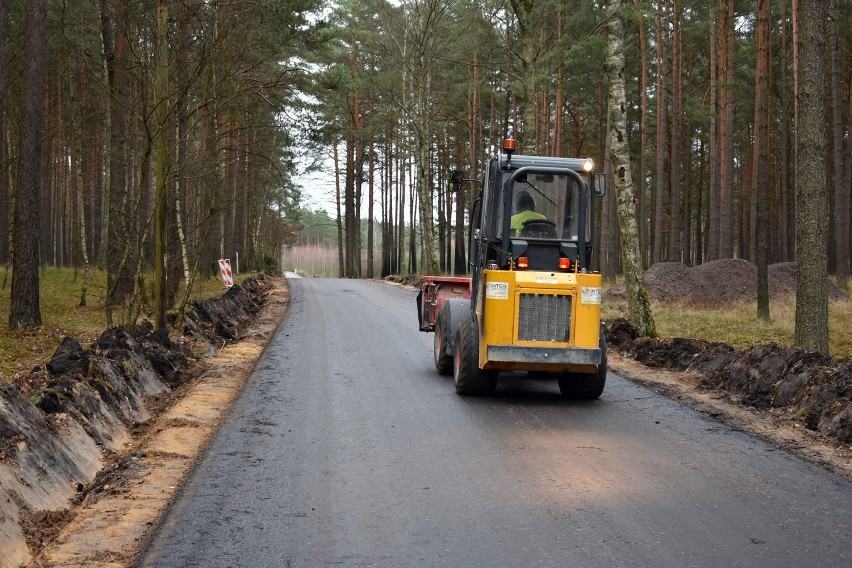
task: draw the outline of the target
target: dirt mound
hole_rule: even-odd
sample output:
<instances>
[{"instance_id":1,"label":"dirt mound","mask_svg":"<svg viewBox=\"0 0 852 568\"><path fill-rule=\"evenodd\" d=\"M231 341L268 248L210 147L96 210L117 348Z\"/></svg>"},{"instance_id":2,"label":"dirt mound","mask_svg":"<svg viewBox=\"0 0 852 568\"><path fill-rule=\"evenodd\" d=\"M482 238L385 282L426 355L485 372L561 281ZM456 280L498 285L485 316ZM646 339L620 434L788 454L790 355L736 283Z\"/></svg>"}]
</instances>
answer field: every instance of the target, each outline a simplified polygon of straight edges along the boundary
<instances>
[{"instance_id":1,"label":"dirt mound","mask_svg":"<svg viewBox=\"0 0 852 568\"><path fill-rule=\"evenodd\" d=\"M739 403L761 409L777 409L792 419L803 421L808 428L846 443L852 442L852 359L836 360L796 348L782 347L775 344L757 346L743 351L736 351L727 344L680 338L668 339L655 339L641 338L628 343L626 339L635 334L635 329L622 318L612 323L607 330L607 342L630 354L638 361L648 366L678 371L690 371L702 375L701 383L704 388L721 390Z\"/></svg>"},{"instance_id":2,"label":"dirt mound","mask_svg":"<svg viewBox=\"0 0 852 568\"><path fill-rule=\"evenodd\" d=\"M652 265L645 273L645 280L649 295L653 300L668 301L682 301L700 304L734 303L738 302L755 301L757 296L757 269L755 265L743 259L722 259L708 262L691 268L681 263L665 262ZM796 263L776 263L768 267L769 286L770 298L777 299L794 296L796 288ZM625 285L621 284L605 292L605 301L616 301L625 297ZM827 283L829 299L837 300L847 299L846 295L830 283Z\"/></svg>"}]
</instances>

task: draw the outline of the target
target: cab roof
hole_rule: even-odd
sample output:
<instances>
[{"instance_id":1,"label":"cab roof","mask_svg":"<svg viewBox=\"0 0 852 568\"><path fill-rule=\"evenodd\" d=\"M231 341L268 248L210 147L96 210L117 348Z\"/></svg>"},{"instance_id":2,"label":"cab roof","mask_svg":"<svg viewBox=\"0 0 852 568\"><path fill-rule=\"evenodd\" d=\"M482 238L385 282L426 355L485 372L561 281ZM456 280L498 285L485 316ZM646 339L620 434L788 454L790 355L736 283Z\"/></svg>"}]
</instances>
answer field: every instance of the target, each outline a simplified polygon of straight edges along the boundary
<instances>
[{"instance_id":1,"label":"cab roof","mask_svg":"<svg viewBox=\"0 0 852 568\"><path fill-rule=\"evenodd\" d=\"M497 158L500 169L506 169L507 163L514 169L530 166L534 167L551 168L566 168L584 173L583 168L586 158L567 158L543 156L512 155L509 162L509 155L500 153Z\"/></svg>"}]
</instances>

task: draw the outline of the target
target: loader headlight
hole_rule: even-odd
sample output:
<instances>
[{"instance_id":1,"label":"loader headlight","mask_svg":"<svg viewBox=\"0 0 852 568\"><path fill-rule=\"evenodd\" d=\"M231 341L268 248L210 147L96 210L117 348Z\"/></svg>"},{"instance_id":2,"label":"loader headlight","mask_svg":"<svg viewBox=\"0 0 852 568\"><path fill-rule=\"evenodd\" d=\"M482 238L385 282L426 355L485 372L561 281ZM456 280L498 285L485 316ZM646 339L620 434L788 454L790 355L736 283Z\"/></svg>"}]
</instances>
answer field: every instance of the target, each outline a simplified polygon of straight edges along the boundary
<instances>
[{"instance_id":1,"label":"loader headlight","mask_svg":"<svg viewBox=\"0 0 852 568\"><path fill-rule=\"evenodd\" d=\"M583 166L584 171L588 173L593 171L594 169L594 163L592 159L591 158L587 158L584 163Z\"/></svg>"}]
</instances>

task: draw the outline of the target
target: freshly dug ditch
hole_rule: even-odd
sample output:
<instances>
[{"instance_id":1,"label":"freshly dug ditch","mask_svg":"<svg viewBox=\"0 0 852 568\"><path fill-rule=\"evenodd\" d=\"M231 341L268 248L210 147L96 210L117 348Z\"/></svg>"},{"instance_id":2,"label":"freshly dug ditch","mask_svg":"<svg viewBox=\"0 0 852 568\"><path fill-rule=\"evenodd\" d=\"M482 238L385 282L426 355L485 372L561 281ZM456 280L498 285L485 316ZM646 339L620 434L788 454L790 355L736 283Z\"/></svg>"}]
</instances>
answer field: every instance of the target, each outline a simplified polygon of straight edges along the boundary
<instances>
[{"instance_id":1,"label":"freshly dug ditch","mask_svg":"<svg viewBox=\"0 0 852 568\"><path fill-rule=\"evenodd\" d=\"M637 338L635 329L625 319L618 319L607 326L607 340L610 349L616 349L648 367L699 374L699 386L705 389L717 389L727 394L731 400L761 410L773 409L789 419L802 423L809 429L846 444L852 443L852 359L834 359L793 347L784 347L774 344L761 345L737 352L727 344L680 338L664 339Z\"/></svg>"},{"instance_id":2,"label":"freshly dug ditch","mask_svg":"<svg viewBox=\"0 0 852 568\"><path fill-rule=\"evenodd\" d=\"M184 318L182 329L171 335L156 331L145 321L130 332L122 328L109 328L87 349L74 339L66 336L49 362L11 384L0 387L0 557L0 568L23 566L31 561L34 553L65 524L70 506L103 489L110 472L124 467L117 460L120 451L197 375L199 352L214 352L240 337L241 328L262 310L271 280L263 274L231 288L223 296L192 304Z\"/></svg>"}]
</instances>

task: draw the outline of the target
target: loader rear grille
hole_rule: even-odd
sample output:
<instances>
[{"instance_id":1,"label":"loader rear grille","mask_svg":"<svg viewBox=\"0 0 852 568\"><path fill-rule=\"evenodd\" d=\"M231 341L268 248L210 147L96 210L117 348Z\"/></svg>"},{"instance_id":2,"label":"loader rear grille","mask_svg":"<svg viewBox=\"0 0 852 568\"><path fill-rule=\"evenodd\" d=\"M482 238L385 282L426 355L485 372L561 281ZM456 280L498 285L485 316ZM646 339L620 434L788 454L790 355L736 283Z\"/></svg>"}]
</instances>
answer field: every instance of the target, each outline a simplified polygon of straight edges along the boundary
<instances>
[{"instance_id":1,"label":"loader rear grille","mask_svg":"<svg viewBox=\"0 0 852 568\"><path fill-rule=\"evenodd\" d=\"M520 294L518 340L523 341L537 341L568 342L570 338L570 332L572 297L568 295L540 294Z\"/></svg>"}]
</instances>

